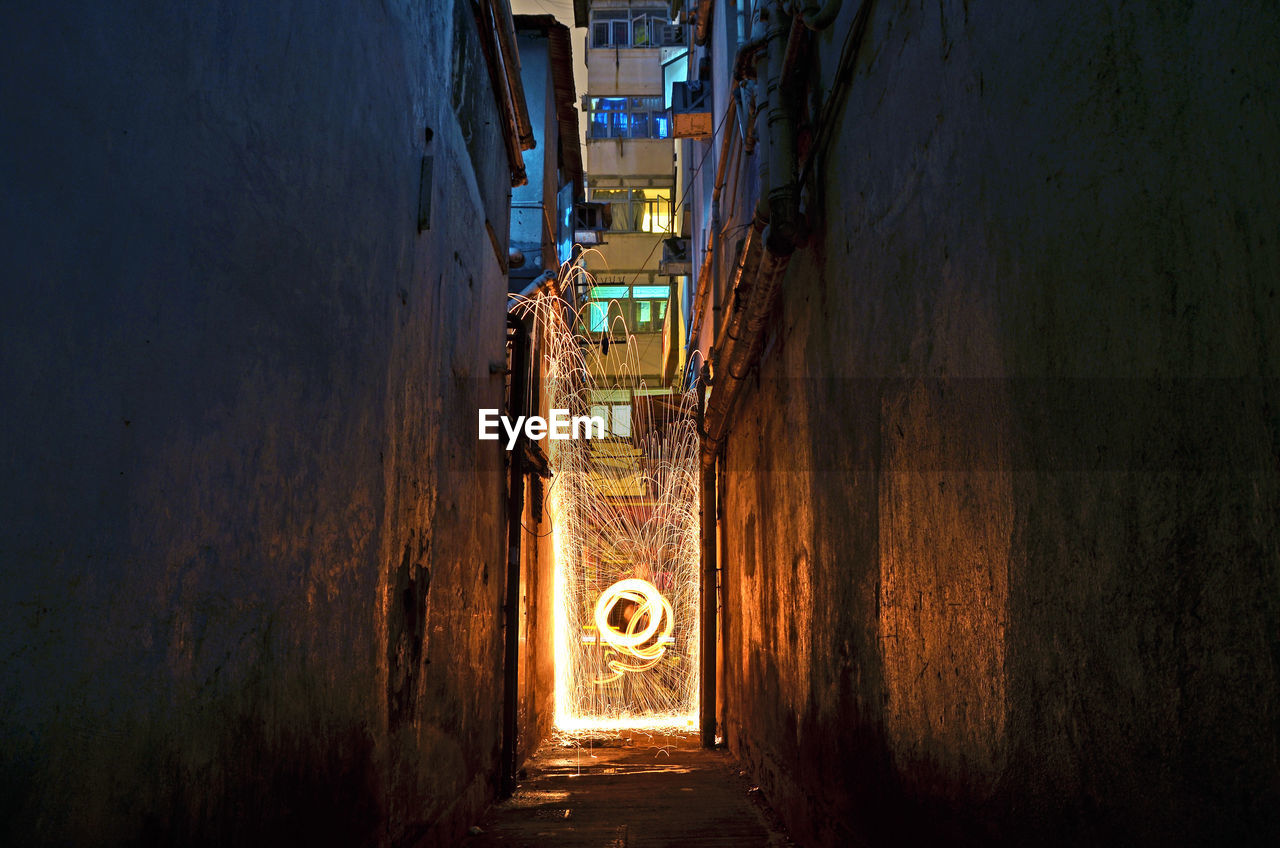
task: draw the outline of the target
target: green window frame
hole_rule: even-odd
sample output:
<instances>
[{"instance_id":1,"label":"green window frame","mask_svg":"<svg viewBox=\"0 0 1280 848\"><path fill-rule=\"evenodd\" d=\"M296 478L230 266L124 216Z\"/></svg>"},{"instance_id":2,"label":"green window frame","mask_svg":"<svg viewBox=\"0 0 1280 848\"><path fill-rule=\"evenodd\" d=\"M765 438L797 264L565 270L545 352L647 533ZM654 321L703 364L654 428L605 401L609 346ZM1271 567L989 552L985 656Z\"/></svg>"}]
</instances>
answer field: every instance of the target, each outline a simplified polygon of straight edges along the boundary
<instances>
[{"instance_id":1,"label":"green window frame","mask_svg":"<svg viewBox=\"0 0 1280 848\"><path fill-rule=\"evenodd\" d=\"M628 333L657 333L662 331L671 297L671 288L666 285L598 285L590 288L585 314L580 323L580 331L592 334L602 334L610 330L612 322L620 318L624 320Z\"/></svg>"}]
</instances>

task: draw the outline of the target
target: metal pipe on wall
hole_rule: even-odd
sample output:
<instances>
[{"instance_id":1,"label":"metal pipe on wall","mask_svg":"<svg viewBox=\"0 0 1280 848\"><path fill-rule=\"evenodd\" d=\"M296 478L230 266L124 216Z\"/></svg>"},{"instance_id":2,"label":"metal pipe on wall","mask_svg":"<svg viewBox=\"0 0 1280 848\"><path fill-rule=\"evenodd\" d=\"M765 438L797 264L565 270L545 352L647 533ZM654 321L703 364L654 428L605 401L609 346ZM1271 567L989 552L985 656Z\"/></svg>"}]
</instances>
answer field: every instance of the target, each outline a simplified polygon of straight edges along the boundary
<instances>
[{"instance_id":1,"label":"metal pipe on wall","mask_svg":"<svg viewBox=\"0 0 1280 848\"><path fill-rule=\"evenodd\" d=\"M707 236L702 262L697 279L699 283L696 312L689 337L695 345L701 331L702 322L709 292L715 287L705 285L713 263L714 251L718 235L719 199L725 183L726 167L733 137L732 127L737 115L737 99L731 97L723 124L724 135L722 139L712 199L712 224Z\"/></svg>"},{"instance_id":2,"label":"metal pipe on wall","mask_svg":"<svg viewBox=\"0 0 1280 848\"><path fill-rule=\"evenodd\" d=\"M518 107L513 101L509 81L509 75L499 42L495 33L503 28L497 20L498 16L492 2L488 2L481 6L472 6L473 15L493 90L503 119L502 129L511 173L511 183L513 187L526 185L528 181L519 138L517 110L527 110L522 97ZM500 255L499 264L504 264Z\"/></svg>"},{"instance_id":3,"label":"metal pipe on wall","mask_svg":"<svg viewBox=\"0 0 1280 848\"><path fill-rule=\"evenodd\" d=\"M700 710L701 740L704 747L714 747L716 739L717 668L716 655L717 604L716 589L717 558L716 543L717 518L716 477L714 467L702 469L700 507L702 568L701 579L701 619L700 640L701 674Z\"/></svg>"},{"instance_id":4,"label":"metal pipe on wall","mask_svg":"<svg viewBox=\"0 0 1280 848\"><path fill-rule=\"evenodd\" d=\"M524 502L524 436L521 430L516 447L508 454L509 470L507 524L508 548L504 607L504 663L503 728L500 769L501 795L508 796L515 790L518 759L519 616L520 572ZM512 343L509 408L508 415L527 415L530 350L530 333L525 321L513 315L508 315Z\"/></svg>"},{"instance_id":5,"label":"metal pipe on wall","mask_svg":"<svg viewBox=\"0 0 1280 848\"><path fill-rule=\"evenodd\" d=\"M765 88L767 106L763 113L764 131L760 134L768 139L768 165L768 180L761 181L761 200L767 195L767 228L765 232L765 246L779 255L789 254L794 248L797 235L799 201L796 172L795 126L792 109L783 86L783 79L791 76L799 51L791 17L778 2L768 20L767 46L763 62L767 69Z\"/></svg>"},{"instance_id":6,"label":"metal pipe on wall","mask_svg":"<svg viewBox=\"0 0 1280 848\"><path fill-rule=\"evenodd\" d=\"M517 135L521 149L534 149L536 145L526 100L523 84L512 11L508 0L489 0L493 6L499 43L502 53L505 72L515 109Z\"/></svg>"},{"instance_id":7,"label":"metal pipe on wall","mask_svg":"<svg viewBox=\"0 0 1280 848\"><path fill-rule=\"evenodd\" d=\"M715 388L704 412L703 469L713 465L727 435L730 417L740 395L740 388L761 348L765 328L798 236L799 222L794 123L782 84L783 78L792 76L800 50L792 44L791 19L780 1L767 14L764 55L757 57L757 85L763 75L767 101L757 118L759 129L759 158L760 194L755 217L736 271L728 310L717 338L714 368Z\"/></svg>"}]
</instances>

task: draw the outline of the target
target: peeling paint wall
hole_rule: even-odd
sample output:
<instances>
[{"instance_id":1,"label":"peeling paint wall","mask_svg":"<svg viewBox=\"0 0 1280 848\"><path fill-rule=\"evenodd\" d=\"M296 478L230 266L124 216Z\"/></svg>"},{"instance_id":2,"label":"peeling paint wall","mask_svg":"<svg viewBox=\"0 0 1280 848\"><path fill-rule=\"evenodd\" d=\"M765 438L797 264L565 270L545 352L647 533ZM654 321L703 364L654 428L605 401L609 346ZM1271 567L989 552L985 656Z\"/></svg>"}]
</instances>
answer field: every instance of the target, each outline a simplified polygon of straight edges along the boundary
<instances>
[{"instance_id":1,"label":"peeling paint wall","mask_svg":"<svg viewBox=\"0 0 1280 848\"><path fill-rule=\"evenodd\" d=\"M811 845L886 844L1273 844L1280 835L1280 417L1280 241L1279 101L1280 18L1271 4L1105 2L1020 4L875 3L830 149L814 177L818 232L792 259L764 352L727 444L723 512L725 733L798 839ZM832 86L844 33L858 3L847 1L835 28L815 37L814 73L823 96Z\"/></svg>"},{"instance_id":2,"label":"peeling paint wall","mask_svg":"<svg viewBox=\"0 0 1280 848\"><path fill-rule=\"evenodd\" d=\"M501 713L502 463L496 447L475 440L475 408L499 405L506 285L485 223L505 256L509 196L500 125L469 4L225 3L136 7L82 2L10 13L3 41L4 160L3 461L0 544L0 840L9 844L453 843L494 792ZM420 184L430 192L426 231L418 232Z\"/></svg>"}]
</instances>

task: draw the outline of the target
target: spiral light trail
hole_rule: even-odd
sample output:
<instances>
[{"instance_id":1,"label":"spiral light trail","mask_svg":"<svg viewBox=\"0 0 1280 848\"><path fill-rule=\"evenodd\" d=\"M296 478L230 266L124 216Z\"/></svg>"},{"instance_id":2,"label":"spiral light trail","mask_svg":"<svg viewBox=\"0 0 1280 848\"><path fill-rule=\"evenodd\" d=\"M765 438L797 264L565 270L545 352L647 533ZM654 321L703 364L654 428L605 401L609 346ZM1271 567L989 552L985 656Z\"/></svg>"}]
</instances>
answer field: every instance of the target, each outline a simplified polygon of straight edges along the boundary
<instances>
[{"instance_id":1,"label":"spiral light trail","mask_svg":"<svg viewBox=\"0 0 1280 848\"><path fill-rule=\"evenodd\" d=\"M609 336L628 339L624 367L616 347L609 359L598 339L577 332L580 321L558 297L544 294L517 300L512 311L532 318L541 362L544 395L549 408L567 409L573 416L590 414L602 397L617 398L624 392L632 405L630 434L606 439L548 441L552 481L548 494L555 548L556 726L568 732L629 727L690 728L696 724L698 699L699 543L697 459L698 439L693 413L696 401L692 393L653 392L639 379L634 340L620 317L611 322ZM587 275L586 271L577 267L568 273Z\"/></svg>"}]
</instances>

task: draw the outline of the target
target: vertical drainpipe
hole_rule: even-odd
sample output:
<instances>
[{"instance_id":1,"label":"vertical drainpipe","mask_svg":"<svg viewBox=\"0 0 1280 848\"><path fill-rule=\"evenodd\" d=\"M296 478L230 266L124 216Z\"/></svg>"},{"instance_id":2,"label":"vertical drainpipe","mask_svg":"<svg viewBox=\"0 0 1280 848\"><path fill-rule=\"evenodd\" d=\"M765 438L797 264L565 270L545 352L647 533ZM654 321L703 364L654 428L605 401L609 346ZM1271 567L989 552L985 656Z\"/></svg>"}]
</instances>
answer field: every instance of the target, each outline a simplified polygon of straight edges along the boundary
<instances>
[{"instance_id":1,"label":"vertical drainpipe","mask_svg":"<svg viewBox=\"0 0 1280 848\"><path fill-rule=\"evenodd\" d=\"M522 518L524 509L524 485L523 464L524 438L522 430L508 458L509 476L507 525L508 547L504 606L503 610L505 644L504 659L503 729L500 770L500 792L505 798L514 792L518 765L517 758L519 660L519 609ZM525 321L513 315L508 315L508 324L512 332L511 391L509 415L526 415L530 336Z\"/></svg>"},{"instance_id":2,"label":"vertical drainpipe","mask_svg":"<svg viewBox=\"0 0 1280 848\"><path fill-rule=\"evenodd\" d=\"M724 566L728 559L728 535L723 513L726 500L727 477L725 471L726 455L722 448L713 466L716 472L713 478L715 501L712 544L716 553L716 566L713 575L717 582L720 601L718 624L718 641L722 660L727 654L732 636L733 622L728 604L724 601L728 592L732 591ZM718 679L721 685L718 700L722 743L727 746L730 742L730 712L728 694L729 688L726 673L730 664L726 661L720 663Z\"/></svg>"},{"instance_id":3,"label":"vertical drainpipe","mask_svg":"<svg viewBox=\"0 0 1280 848\"><path fill-rule=\"evenodd\" d=\"M711 273L710 290L712 321L711 327L716 328L720 326L721 304L722 295L721 268L721 246L720 231L722 227L719 199L715 196L712 203L710 250L711 259L709 269ZM712 338L712 345L716 341Z\"/></svg>"},{"instance_id":4,"label":"vertical drainpipe","mask_svg":"<svg viewBox=\"0 0 1280 848\"><path fill-rule=\"evenodd\" d=\"M795 170L796 161L795 128L783 83L789 53L793 62L796 50L792 40L791 18L787 13L782 2L773 5L766 26L767 49L758 55L757 87L764 79L766 106L758 112L757 125L762 140L767 139L767 150L760 154L760 189L762 193L757 210L761 223L768 223L764 233L764 247L778 256L790 256L796 243L799 201Z\"/></svg>"},{"instance_id":5,"label":"vertical drainpipe","mask_svg":"<svg viewBox=\"0 0 1280 848\"><path fill-rule=\"evenodd\" d=\"M754 223L757 229L763 229L769 220L770 152L772 145L768 130L769 99L768 72L769 39L775 36L767 6L763 3L753 27L753 40L764 44L765 48L755 52L756 78L755 88L756 102L756 141L754 154L757 158L757 184L759 188Z\"/></svg>"},{"instance_id":6,"label":"vertical drainpipe","mask_svg":"<svg viewBox=\"0 0 1280 848\"><path fill-rule=\"evenodd\" d=\"M717 560L717 512L715 467L701 469L700 523L702 555L702 568L701 581L702 591L700 640L701 674L700 714L701 722L701 740L704 747L715 747L717 722L716 706L717 698L716 677L717 673L716 652L717 602L716 580Z\"/></svg>"}]
</instances>

